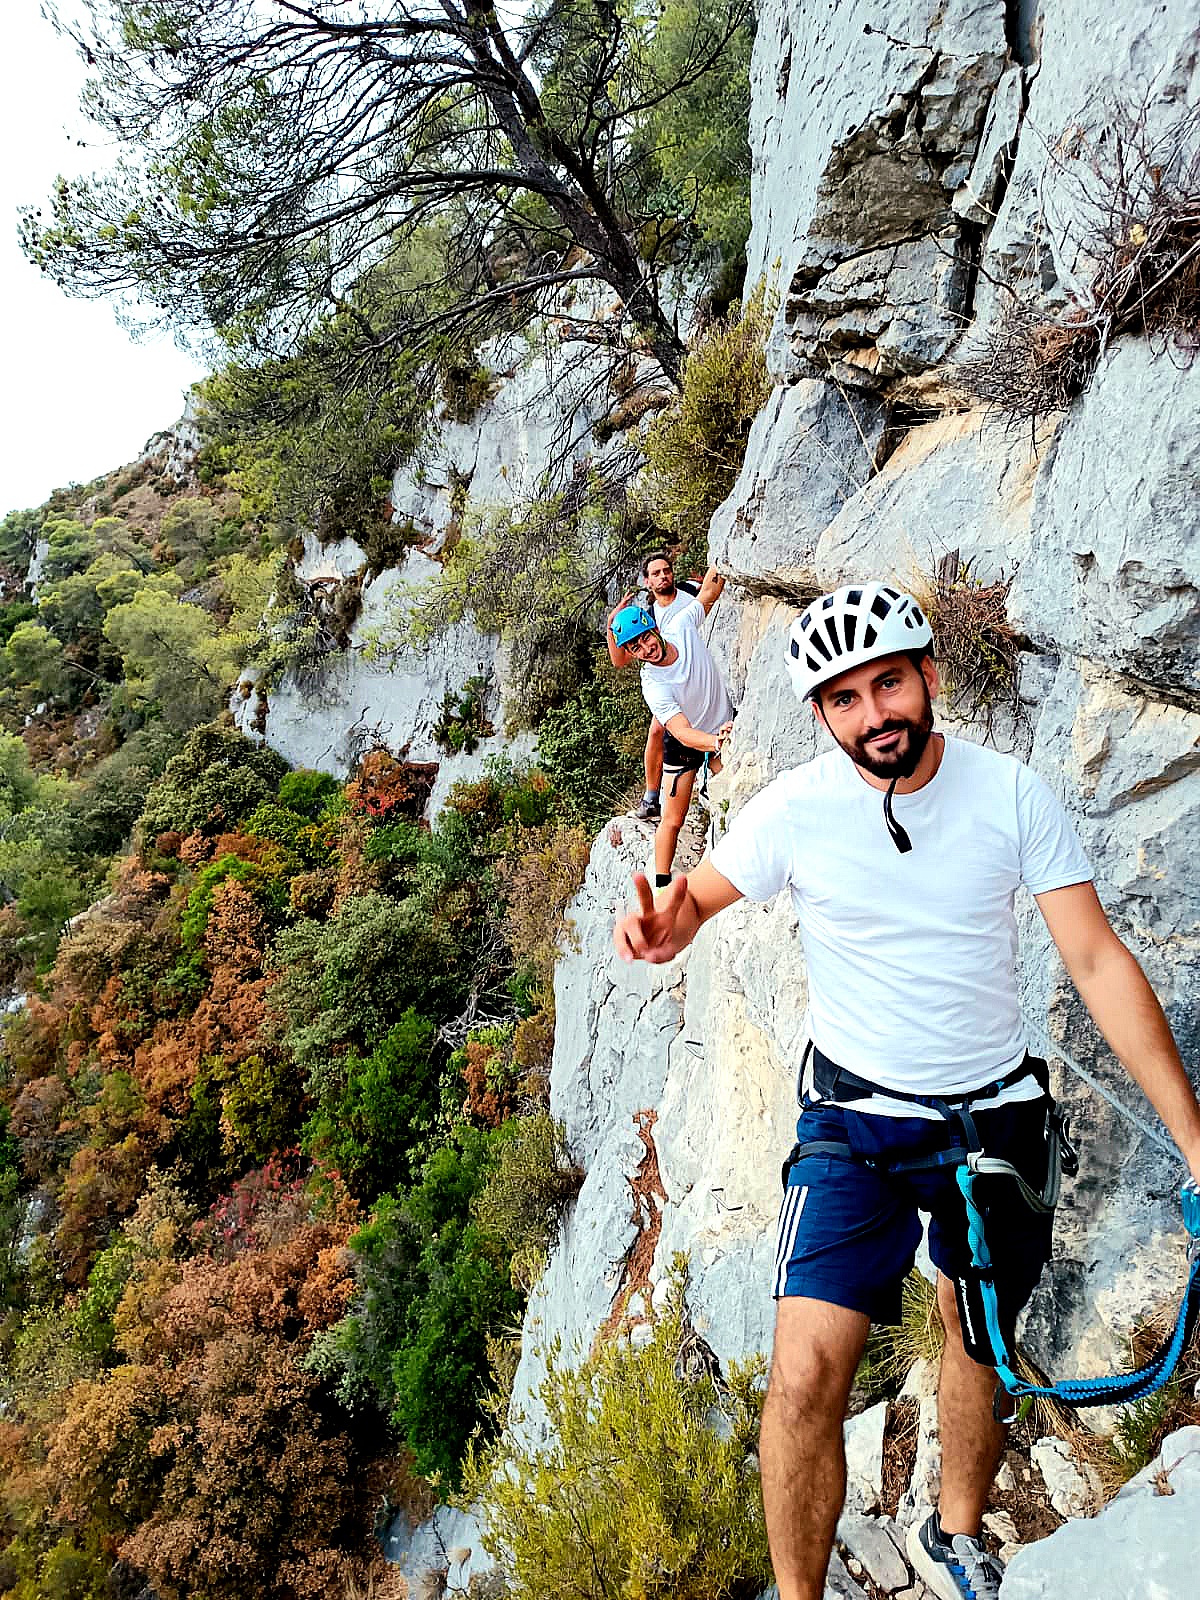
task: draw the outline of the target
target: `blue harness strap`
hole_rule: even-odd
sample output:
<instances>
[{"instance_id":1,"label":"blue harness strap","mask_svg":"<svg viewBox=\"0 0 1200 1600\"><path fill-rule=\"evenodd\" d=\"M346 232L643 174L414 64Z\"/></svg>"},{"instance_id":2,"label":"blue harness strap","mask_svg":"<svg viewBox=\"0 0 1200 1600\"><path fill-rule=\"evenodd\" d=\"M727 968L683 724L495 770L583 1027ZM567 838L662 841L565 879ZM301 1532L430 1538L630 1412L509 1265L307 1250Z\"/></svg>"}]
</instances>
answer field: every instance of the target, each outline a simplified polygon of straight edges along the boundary
<instances>
[{"instance_id":1,"label":"blue harness strap","mask_svg":"<svg viewBox=\"0 0 1200 1600\"><path fill-rule=\"evenodd\" d=\"M988 1335L996 1359L994 1363L1003 1390L1022 1403L1011 1417L1000 1417L997 1406L993 1407L998 1421L1015 1421L1035 1397L1051 1398L1074 1407L1129 1403L1151 1394L1169 1380L1193 1334L1200 1312L1200 1186L1190 1178L1181 1189L1183 1220L1189 1236L1190 1273L1174 1328L1147 1362L1135 1372L1088 1379L1063 1380L1042 1386L1019 1379L1012 1369L1012 1358L1002 1334L991 1260L984 1232L983 1218L974 1198L975 1171L969 1159L957 1168L956 1179L966 1205L968 1234L973 1266L978 1273Z\"/></svg>"}]
</instances>

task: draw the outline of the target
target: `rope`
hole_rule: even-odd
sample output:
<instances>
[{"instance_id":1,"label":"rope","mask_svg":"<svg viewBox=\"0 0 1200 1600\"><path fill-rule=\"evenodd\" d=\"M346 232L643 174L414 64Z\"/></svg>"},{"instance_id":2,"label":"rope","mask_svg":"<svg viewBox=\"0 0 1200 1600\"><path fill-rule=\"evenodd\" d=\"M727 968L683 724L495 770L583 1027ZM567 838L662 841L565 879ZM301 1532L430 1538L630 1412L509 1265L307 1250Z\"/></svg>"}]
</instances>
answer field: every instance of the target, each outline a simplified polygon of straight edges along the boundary
<instances>
[{"instance_id":1,"label":"rope","mask_svg":"<svg viewBox=\"0 0 1200 1600\"><path fill-rule=\"evenodd\" d=\"M1061 1061L1082 1081L1112 1106L1125 1120L1145 1137L1178 1162L1183 1161L1180 1152L1171 1140L1130 1109L1092 1073L1083 1067L1065 1050L1050 1038L1044 1027L1040 1025L1026 1012L1023 1017L1036 1043L1047 1057L1053 1057Z\"/></svg>"}]
</instances>

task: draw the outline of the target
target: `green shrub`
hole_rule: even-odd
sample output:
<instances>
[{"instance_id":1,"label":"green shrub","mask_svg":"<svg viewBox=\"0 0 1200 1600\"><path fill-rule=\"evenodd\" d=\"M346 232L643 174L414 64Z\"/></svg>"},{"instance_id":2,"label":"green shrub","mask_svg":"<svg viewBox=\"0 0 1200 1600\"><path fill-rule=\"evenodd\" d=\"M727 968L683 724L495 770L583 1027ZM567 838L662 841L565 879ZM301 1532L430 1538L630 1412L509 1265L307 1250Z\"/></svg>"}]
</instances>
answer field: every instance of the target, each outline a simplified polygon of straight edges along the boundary
<instances>
[{"instance_id":1,"label":"green shrub","mask_svg":"<svg viewBox=\"0 0 1200 1600\"><path fill-rule=\"evenodd\" d=\"M369 1399L390 1415L414 1455L418 1470L454 1486L468 1437L486 1419L483 1406L488 1370L488 1341L520 1316L521 1302L509 1284L508 1260L501 1243L470 1220L470 1204L492 1169L496 1136L461 1125L450 1141L427 1159L420 1182L405 1195L381 1197L367 1226L349 1240L356 1256L357 1293L348 1315L314 1342L307 1364L327 1376L343 1404L360 1407Z\"/></svg>"},{"instance_id":2,"label":"green shrub","mask_svg":"<svg viewBox=\"0 0 1200 1600\"><path fill-rule=\"evenodd\" d=\"M0 645L6 644L17 626L22 622L34 620L38 615L38 607L28 601L14 600L0 606Z\"/></svg>"},{"instance_id":3,"label":"green shrub","mask_svg":"<svg viewBox=\"0 0 1200 1600\"><path fill-rule=\"evenodd\" d=\"M198 830L214 833L228 831L264 801L274 799L287 768L284 759L264 745L255 743L236 731L214 724L195 729L150 789L141 818L141 833L146 840L173 829L185 835Z\"/></svg>"},{"instance_id":4,"label":"green shrub","mask_svg":"<svg viewBox=\"0 0 1200 1600\"><path fill-rule=\"evenodd\" d=\"M474 1202L474 1213L482 1226L502 1240L511 1255L514 1281L527 1291L539 1275L555 1239L563 1210L578 1192L585 1174L572 1160L563 1127L545 1110L504 1124L497 1165Z\"/></svg>"},{"instance_id":5,"label":"green shrub","mask_svg":"<svg viewBox=\"0 0 1200 1600\"><path fill-rule=\"evenodd\" d=\"M88 770L80 788L71 793L67 806L74 823L79 850L92 855L112 855L123 848L144 808L152 785L163 773L170 759L179 751L181 740L178 731L157 722L134 732L120 748Z\"/></svg>"},{"instance_id":6,"label":"green shrub","mask_svg":"<svg viewBox=\"0 0 1200 1600\"><path fill-rule=\"evenodd\" d=\"M225 1147L257 1162L265 1162L273 1153L295 1145L300 1121L302 1092L293 1064L270 1054L253 1053L230 1065L218 1059L209 1065L213 1080L220 1088L220 1123Z\"/></svg>"},{"instance_id":7,"label":"green shrub","mask_svg":"<svg viewBox=\"0 0 1200 1600\"><path fill-rule=\"evenodd\" d=\"M318 1104L303 1130L303 1149L328 1169L335 1170L353 1195L369 1202L387 1190L412 1182L414 1167L426 1156L440 1106L438 1075L433 1060L434 1026L410 1007L366 1058L353 1049L322 1075Z\"/></svg>"},{"instance_id":8,"label":"green shrub","mask_svg":"<svg viewBox=\"0 0 1200 1600\"><path fill-rule=\"evenodd\" d=\"M327 806L341 793L342 785L333 775L313 769L299 768L285 774L279 785L278 796L279 804L311 820L321 817Z\"/></svg>"},{"instance_id":9,"label":"green shrub","mask_svg":"<svg viewBox=\"0 0 1200 1600\"><path fill-rule=\"evenodd\" d=\"M180 924L180 938L183 951L190 955L202 949L217 889L228 880L243 884L259 900L278 913L283 909L284 899L277 880L268 875L260 865L231 854L202 866L188 895Z\"/></svg>"},{"instance_id":10,"label":"green shrub","mask_svg":"<svg viewBox=\"0 0 1200 1600\"><path fill-rule=\"evenodd\" d=\"M442 749L450 753L474 753L481 739L491 737L495 731L486 714L486 699L490 681L486 675L467 678L458 694L448 689L444 695L440 716L433 729L434 739Z\"/></svg>"},{"instance_id":11,"label":"green shrub","mask_svg":"<svg viewBox=\"0 0 1200 1600\"><path fill-rule=\"evenodd\" d=\"M505 824L516 823L525 828L539 827L554 818L559 797L545 773L535 766L516 763L506 756L495 756L485 759L482 777L473 781L458 780L451 788L444 805L469 820L473 838L481 843L504 828Z\"/></svg>"},{"instance_id":12,"label":"green shrub","mask_svg":"<svg viewBox=\"0 0 1200 1600\"><path fill-rule=\"evenodd\" d=\"M349 897L328 922L308 920L280 933L273 952L278 977L270 995L271 1004L282 1021L285 1046L309 1074L314 1091L321 1094L323 1073L336 1070L336 1053L348 1046L370 1052L410 1006L436 1018L451 1015L470 975L462 970L459 951L450 928L416 898L400 902L375 893Z\"/></svg>"},{"instance_id":13,"label":"green shrub","mask_svg":"<svg viewBox=\"0 0 1200 1600\"><path fill-rule=\"evenodd\" d=\"M718 1385L704 1363L692 1363L679 1279L649 1343L637 1349L623 1337L607 1343L573 1372L553 1349L539 1393L549 1423L546 1442L533 1442L511 1429L488 1451L468 1453L463 1496L484 1509L483 1546L509 1577L513 1600L559 1600L567 1592L581 1600L610 1600L614 1594L648 1600L752 1600L772 1582L756 1461L762 1361L731 1369L727 1384Z\"/></svg>"},{"instance_id":14,"label":"green shrub","mask_svg":"<svg viewBox=\"0 0 1200 1600\"><path fill-rule=\"evenodd\" d=\"M766 363L765 342L771 321L761 285L739 313L713 325L687 353L679 400L657 418L646 431L643 445L648 463L642 489L649 515L670 541L681 547L676 567L684 571L706 567L708 526L712 515L732 489L744 459L751 424L770 394L771 382Z\"/></svg>"},{"instance_id":15,"label":"green shrub","mask_svg":"<svg viewBox=\"0 0 1200 1600\"><path fill-rule=\"evenodd\" d=\"M545 715L538 730L537 762L560 794L567 798L584 824L593 830L621 806L640 772L649 714L641 694L639 673L631 668L613 670L604 652L599 653L595 662L596 677L584 685L570 701Z\"/></svg>"}]
</instances>

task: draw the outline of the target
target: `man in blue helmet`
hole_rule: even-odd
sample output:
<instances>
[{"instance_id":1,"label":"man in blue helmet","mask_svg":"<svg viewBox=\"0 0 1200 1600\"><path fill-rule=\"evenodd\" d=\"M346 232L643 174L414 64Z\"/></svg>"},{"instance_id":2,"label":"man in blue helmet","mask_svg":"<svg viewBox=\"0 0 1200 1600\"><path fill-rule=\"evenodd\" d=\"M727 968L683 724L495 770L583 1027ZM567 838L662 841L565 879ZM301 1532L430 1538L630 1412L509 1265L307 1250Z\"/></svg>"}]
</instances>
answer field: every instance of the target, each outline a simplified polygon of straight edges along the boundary
<instances>
[{"instance_id":1,"label":"man in blue helmet","mask_svg":"<svg viewBox=\"0 0 1200 1600\"><path fill-rule=\"evenodd\" d=\"M641 577L651 599L648 610L660 630L667 631L674 618L695 598L700 600L707 615L723 591L725 579L711 565L701 581L675 579L673 558L663 549L646 555L641 565ZM640 820L657 822L661 816L660 798L663 772L663 726L653 715L650 720L644 752L645 792L633 815ZM610 661L617 670L629 665L635 658L628 649L617 644L612 633L612 621L618 613L636 603L636 593L630 590L613 608L607 619L605 634Z\"/></svg>"},{"instance_id":2,"label":"man in blue helmet","mask_svg":"<svg viewBox=\"0 0 1200 1600\"><path fill-rule=\"evenodd\" d=\"M663 728L663 805L654 843L656 890L669 885L677 840L691 800L697 771L718 772L721 748L731 729L734 711L718 669L699 628L724 583L711 569L700 595L677 609L661 628L653 615L637 605L624 606L610 619L609 630L613 644L627 659L640 661L642 694L654 718ZM713 590L706 601L705 589Z\"/></svg>"},{"instance_id":3,"label":"man in blue helmet","mask_svg":"<svg viewBox=\"0 0 1200 1600\"><path fill-rule=\"evenodd\" d=\"M912 1265L925 1211L946 1339L938 1384L943 1480L937 1510L909 1531L906 1548L918 1574L942 1600L998 1600L1002 1568L980 1543L980 1522L1006 1433L992 1413L996 1374L971 1296L972 1255L950 1147L969 1122L987 1156L1010 1163L1034 1192L1047 1182L1055 1123L1045 1064L1027 1054L1014 970L1018 944L1013 902L1018 886L1032 893L1070 977L1108 1043L1154 1106L1200 1180L1200 1108L1161 1007L1136 961L1113 931L1096 894L1088 861L1062 808L1042 779L1013 757L934 731L932 700L939 688L930 628L916 600L888 583L847 585L809 605L790 630L787 663L794 689L838 746L776 779L746 805L707 858L656 902L643 875L635 879L639 907L616 923L614 942L624 960L673 960L706 922L740 898L766 899L788 888L806 951L809 1032L797 1143L787 1163L774 1281L777 1310L773 1362L759 1445L765 1506L780 1600L819 1600L846 1487L842 1425L846 1401L872 1320L896 1321L902 1280ZM1006 1342L1050 1252L1051 1219L1013 1199L1011 1178L991 1179L1010 1187L986 1214L992 1304Z\"/></svg>"}]
</instances>

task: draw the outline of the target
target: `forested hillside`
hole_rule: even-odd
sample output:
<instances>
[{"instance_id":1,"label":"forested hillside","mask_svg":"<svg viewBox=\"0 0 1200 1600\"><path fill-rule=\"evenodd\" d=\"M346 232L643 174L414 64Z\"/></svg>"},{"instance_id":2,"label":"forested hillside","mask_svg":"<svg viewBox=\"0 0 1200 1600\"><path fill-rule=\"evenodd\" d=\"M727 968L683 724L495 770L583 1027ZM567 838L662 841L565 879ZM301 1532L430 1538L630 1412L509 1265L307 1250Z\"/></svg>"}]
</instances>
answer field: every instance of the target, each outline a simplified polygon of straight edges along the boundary
<instances>
[{"instance_id":1,"label":"forested hillside","mask_svg":"<svg viewBox=\"0 0 1200 1600\"><path fill-rule=\"evenodd\" d=\"M0 1597L345 1595L380 1574L379 1524L392 1507L425 1508L457 1485L467 1438L490 1427L515 1372L520 1314L579 1174L547 1109L555 959L597 821L638 777L643 714L635 678L617 679L593 644L607 589L666 537L702 562L707 516L732 484L764 386L760 323L728 312L741 287L748 216L748 10L675 0L650 18L634 7L552 3L531 8L521 37L530 72L515 101L537 141L493 99L477 7L443 30L467 75L411 94L404 148L390 111L371 171L437 170L437 184L378 186L355 217L338 210L303 163L353 151L352 73L375 70L402 7L382 6L376 51L329 44L336 6L255 40L236 69L218 50L252 21L232 0L206 6L96 4L94 115L134 145L121 175L60 189L24 226L30 257L79 292L133 292L166 320L215 333L221 364L195 397L195 416L125 468L5 517L0 535L0 958L9 1004L0 1069L0 1464ZM401 567L420 534L392 508L392 475L489 398L496 340L562 343L563 327L610 350L611 436L640 425L607 476L546 476L536 500L501 514L463 498L457 538L439 553L443 576L377 648L417 652L425 632L474 612L530 663L523 694L489 713L480 685L446 701L437 737L447 753L468 750L495 722L537 730L535 758L494 758L429 816L436 765L369 743L349 778L296 769L233 726L236 683L318 682L325 659L347 649L364 582ZM361 546L367 564L331 598L296 575L310 537ZM322 157L289 123L320 59L342 63L323 87ZM596 295L643 281L653 298L595 319ZM606 576L585 594L570 578L573 550ZM273 215L269 250L246 219ZM630 385L649 362L657 386Z\"/></svg>"}]
</instances>

